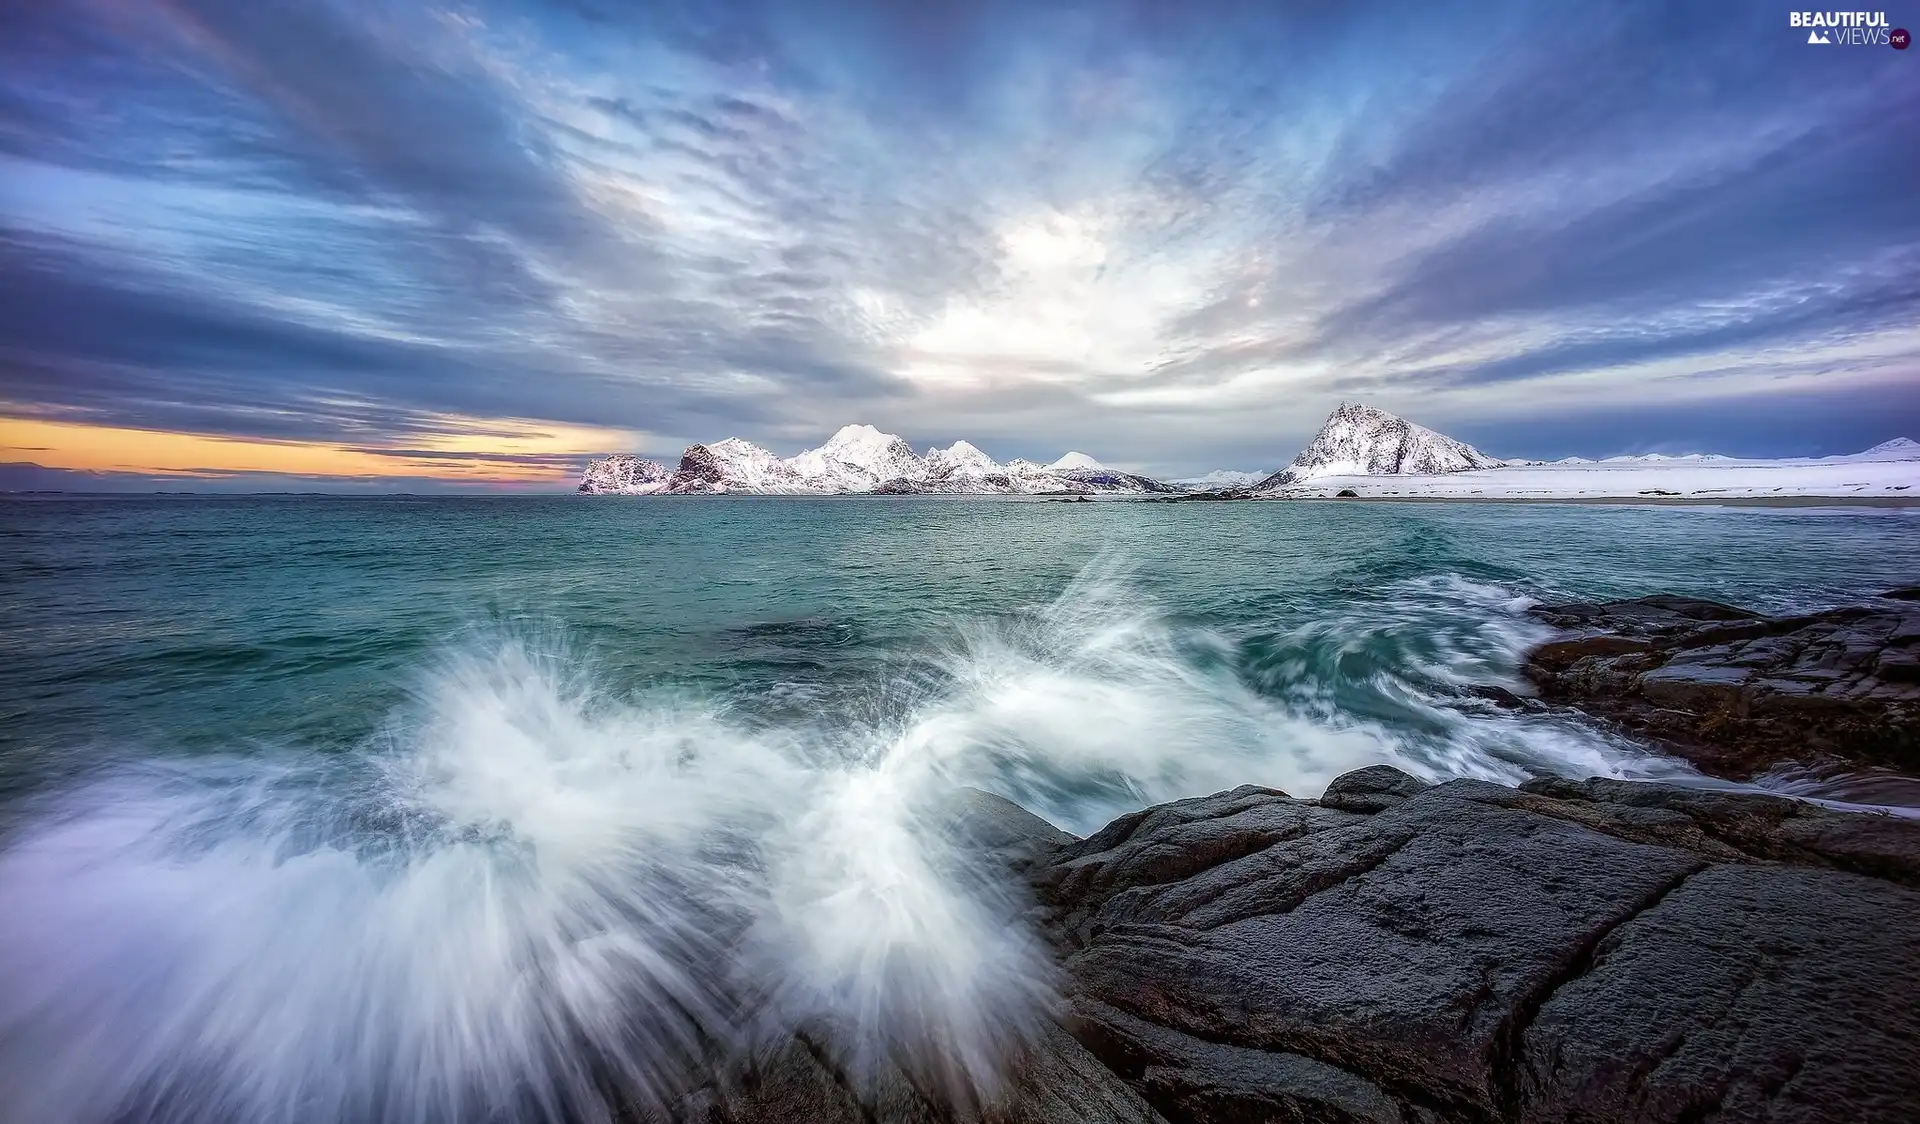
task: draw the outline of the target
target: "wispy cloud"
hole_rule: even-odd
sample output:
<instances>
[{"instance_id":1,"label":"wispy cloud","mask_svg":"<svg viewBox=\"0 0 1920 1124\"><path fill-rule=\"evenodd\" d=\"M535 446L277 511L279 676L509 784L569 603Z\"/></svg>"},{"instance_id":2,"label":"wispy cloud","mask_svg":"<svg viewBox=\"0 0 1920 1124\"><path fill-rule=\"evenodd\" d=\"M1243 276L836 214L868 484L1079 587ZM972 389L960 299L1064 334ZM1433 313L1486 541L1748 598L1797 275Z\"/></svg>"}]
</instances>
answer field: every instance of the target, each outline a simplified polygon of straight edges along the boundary
<instances>
[{"instance_id":1,"label":"wispy cloud","mask_svg":"<svg viewBox=\"0 0 1920 1124\"><path fill-rule=\"evenodd\" d=\"M1645 413L1643 439L1828 452L1882 438L1915 414L1853 409L1919 388L1920 148L1897 142L1920 126L1920 74L1900 52L1807 48L1778 13L1646 1L1585 11L1516 2L1457 12L1419 5L679 4L177 0L72 0L0 13L0 414L18 419L393 455L472 440L477 418L633 437L657 452L734 432L792 450L846 420L873 420L923 442L966 436L1004 456L1089 447L1107 459L1165 471L1281 462L1337 396L1364 396L1505 448L1551 433L1587 452L1624 403L1721 402L1719 432L1696 410ZM1811 429L1795 442L1767 423L1769 401ZM516 479L511 443L490 464Z\"/></svg>"}]
</instances>

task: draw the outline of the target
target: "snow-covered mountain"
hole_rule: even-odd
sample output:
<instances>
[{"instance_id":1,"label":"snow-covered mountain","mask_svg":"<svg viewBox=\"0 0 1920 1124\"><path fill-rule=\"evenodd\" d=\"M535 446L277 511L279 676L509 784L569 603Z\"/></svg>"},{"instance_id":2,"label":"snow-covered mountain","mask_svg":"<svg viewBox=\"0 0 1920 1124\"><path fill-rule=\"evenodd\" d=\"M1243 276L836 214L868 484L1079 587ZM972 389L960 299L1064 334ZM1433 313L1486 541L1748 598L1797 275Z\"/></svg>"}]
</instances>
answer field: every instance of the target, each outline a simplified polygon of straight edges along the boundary
<instances>
[{"instance_id":1,"label":"snow-covered mountain","mask_svg":"<svg viewBox=\"0 0 1920 1124\"><path fill-rule=\"evenodd\" d=\"M1050 474L1086 488L1097 494L1110 493L1170 493L1182 490L1154 479L1109 468L1090 455L1076 451L1070 451L1038 471Z\"/></svg>"},{"instance_id":2,"label":"snow-covered mountain","mask_svg":"<svg viewBox=\"0 0 1920 1124\"><path fill-rule=\"evenodd\" d=\"M790 468L819 490L830 492L868 492L894 480L920 480L927 475L927 466L902 437L881 432L871 425L845 425L821 447L800 453L786 462Z\"/></svg>"},{"instance_id":3,"label":"snow-covered mountain","mask_svg":"<svg viewBox=\"0 0 1920 1124\"><path fill-rule=\"evenodd\" d=\"M1050 466L1018 458L1003 465L966 440L917 456L905 440L865 424L843 426L824 445L784 459L761 447L737 438L687 447L676 471L620 453L590 463L579 488L580 492L631 494L1002 494L1137 494L1178 490L1156 480L1107 468L1085 453L1069 453ZM629 464L649 464L645 472L624 467ZM645 476L644 483L628 486L620 483Z\"/></svg>"},{"instance_id":4,"label":"snow-covered mountain","mask_svg":"<svg viewBox=\"0 0 1920 1124\"><path fill-rule=\"evenodd\" d=\"M1183 490L1151 478L1102 467L1097 469L1075 468L1055 470L1053 474L1072 483L1080 485L1096 494L1113 493L1175 493Z\"/></svg>"},{"instance_id":5,"label":"snow-covered mountain","mask_svg":"<svg viewBox=\"0 0 1920 1124\"><path fill-rule=\"evenodd\" d=\"M924 459L926 470L924 478L887 484L880 490L895 494L1030 494L1035 492L1072 490L1069 482L1046 472L1030 462L1016 461L1011 465L1002 465L971 443L961 440L945 449L931 448Z\"/></svg>"},{"instance_id":6,"label":"snow-covered mountain","mask_svg":"<svg viewBox=\"0 0 1920 1124\"><path fill-rule=\"evenodd\" d=\"M1920 460L1920 443L1906 437L1899 437L1881 443L1862 452L1829 459L1868 463L1877 462Z\"/></svg>"},{"instance_id":7,"label":"snow-covered mountain","mask_svg":"<svg viewBox=\"0 0 1920 1124\"><path fill-rule=\"evenodd\" d=\"M933 448L926 454L925 461L929 476L948 476L964 478L980 478L995 474L1004 474L1006 469L981 450L963 439L945 449Z\"/></svg>"},{"instance_id":8,"label":"snow-covered mountain","mask_svg":"<svg viewBox=\"0 0 1920 1124\"><path fill-rule=\"evenodd\" d=\"M814 486L788 463L767 450L737 437L709 444L695 444L686 449L666 491L676 494L740 491L758 493L805 493L825 490Z\"/></svg>"},{"instance_id":9,"label":"snow-covered mountain","mask_svg":"<svg viewBox=\"0 0 1920 1124\"><path fill-rule=\"evenodd\" d=\"M1356 471L1349 465L1328 466L1287 484L1264 482L1254 495L1280 498L1353 497L1390 499L1662 501L1667 502L1906 498L1920 494L1920 443L1899 437L1858 453L1815 458L1747 459L1707 453L1622 455L1601 459L1569 457L1549 462L1493 459L1440 435L1408 426L1421 434L1415 456L1401 463L1436 464L1441 467L1394 472ZM1485 463L1462 468L1459 461L1470 454ZM1309 459L1312 446L1295 463Z\"/></svg>"},{"instance_id":10,"label":"snow-covered mountain","mask_svg":"<svg viewBox=\"0 0 1920 1124\"><path fill-rule=\"evenodd\" d=\"M667 489L671 470L658 462L625 454L615 454L593 461L587 468L578 487L579 492L593 494L647 495Z\"/></svg>"},{"instance_id":11,"label":"snow-covered mountain","mask_svg":"<svg viewBox=\"0 0 1920 1124\"><path fill-rule=\"evenodd\" d=\"M1081 470L1098 472L1106 470L1106 466L1091 456L1077 451L1070 451L1045 467L1050 471L1058 471Z\"/></svg>"},{"instance_id":12,"label":"snow-covered mountain","mask_svg":"<svg viewBox=\"0 0 1920 1124\"><path fill-rule=\"evenodd\" d=\"M1184 478L1168 481L1173 485L1189 491L1197 492L1247 488L1266 479L1271 473L1220 469L1211 471L1201 476Z\"/></svg>"},{"instance_id":13,"label":"snow-covered mountain","mask_svg":"<svg viewBox=\"0 0 1920 1124\"><path fill-rule=\"evenodd\" d=\"M1254 489L1258 495L1326 476L1434 475L1499 467L1504 463L1468 445L1373 407L1345 402L1335 409L1315 436L1290 465L1260 482Z\"/></svg>"},{"instance_id":14,"label":"snow-covered mountain","mask_svg":"<svg viewBox=\"0 0 1920 1124\"><path fill-rule=\"evenodd\" d=\"M1764 461L1705 454L1644 454L1596 460L1566 458L1552 463L1496 459L1453 439L1367 406L1342 405L1288 468L1268 476L1222 470L1171 484L1105 467L1092 457L1074 451L1047 465L1022 459L1001 463L965 440L917 456L905 440L867 425L846 425L822 445L787 459L739 438L688 446L675 469L624 453L596 459L587 467L577 490L592 494L752 494L1117 495L1215 491L1269 498L1308 498L1346 493L1376 498L1531 499L1741 498L1920 496L1920 443L1900 437L1851 455Z\"/></svg>"},{"instance_id":15,"label":"snow-covered mountain","mask_svg":"<svg viewBox=\"0 0 1920 1124\"><path fill-rule=\"evenodd\" d=\"M1860 463L1864 464L1920 460L1920 443L1903 436L1883 442L1863 451L1815 458L1789 458L1776 462L1709 453L1668 454L1652 453L1614 456L1600 459L1572 456L1549 462L1527 461L1502 461L1505 466L1578 465L1625 466L1640 465L1687 465L1707 463L1742 464L1775 463Z\"/></svg>"}]
</instances>

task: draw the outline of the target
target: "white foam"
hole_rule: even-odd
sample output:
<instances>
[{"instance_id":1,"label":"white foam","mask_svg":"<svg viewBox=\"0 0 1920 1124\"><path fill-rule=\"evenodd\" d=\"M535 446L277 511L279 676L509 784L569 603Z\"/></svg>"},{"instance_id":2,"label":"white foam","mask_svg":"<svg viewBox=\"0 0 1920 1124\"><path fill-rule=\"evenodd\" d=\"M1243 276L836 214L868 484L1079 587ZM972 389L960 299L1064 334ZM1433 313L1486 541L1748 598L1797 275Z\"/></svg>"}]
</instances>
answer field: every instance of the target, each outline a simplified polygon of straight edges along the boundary
<instances>
[{"instance_id":1,"label":"white foam","mask_svg":"<svg viewBox=\"0 0 1920 1124\"><path fill-rule=\"evenodd\" d=\"M820 1026L856 1075L884 1055L929 1080L989 1091L1010 1048L1052 1002L1050 962L1020 921L1022 893L955 843L948 803L957 784L981 784L1081 832L1139 805L1255 782L1310 797L1347 769L1388 760L1420 775L1515 778L1534 765L1631 776L1635 754L1559 724L1443 705L1449 675L1499 674L1531 636L1510 590L1464 583L1416 583L1325 635L1285 635L1260 691L1239 675L1229 640L1164 615L1111 566L1094 566L1054 602L1008 620L970 622L876 690L875 718L771 730L695 698L619 696L596 682L591 662L561 642L508 638L463 644L434 670L383 739L356 752L258 754L140 766L80 787L23 825L0 855L0 1103L30 1121L286 1122L605 1119L608 1080L646 1101L667 1101L719 1053ZM1417 717L1403 734L1347 709L1336 696L1357 648L1393 628L1429 629L1439 640L1367 675L1371 699Z\"/></svg>"}]
</instances>

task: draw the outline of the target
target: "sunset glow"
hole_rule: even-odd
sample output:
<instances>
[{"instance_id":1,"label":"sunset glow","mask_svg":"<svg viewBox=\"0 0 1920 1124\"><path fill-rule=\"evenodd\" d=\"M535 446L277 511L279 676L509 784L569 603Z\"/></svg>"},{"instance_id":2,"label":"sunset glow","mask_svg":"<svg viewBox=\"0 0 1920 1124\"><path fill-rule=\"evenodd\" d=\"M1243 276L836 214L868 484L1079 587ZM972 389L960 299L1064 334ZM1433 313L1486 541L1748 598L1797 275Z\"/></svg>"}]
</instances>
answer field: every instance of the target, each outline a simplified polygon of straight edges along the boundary
<instances>
[{"instance_id":1,"label":"sunset glow","mask_svg":"<svg viewBox=\"0 0 1920 1124\"><path fill-rule=\"evenodd\" d=\"M602 449L624 447L635 435L616 430L505 419L446 417L444 431L418 435L412 441L374 445L268 440L18 418L0 419L0 461L33 463L48 468L97 473L137 473L203 479L246 473L325 478L409 477L486 484L566 483L581 457Z\"/></svg>"}]
</instances>

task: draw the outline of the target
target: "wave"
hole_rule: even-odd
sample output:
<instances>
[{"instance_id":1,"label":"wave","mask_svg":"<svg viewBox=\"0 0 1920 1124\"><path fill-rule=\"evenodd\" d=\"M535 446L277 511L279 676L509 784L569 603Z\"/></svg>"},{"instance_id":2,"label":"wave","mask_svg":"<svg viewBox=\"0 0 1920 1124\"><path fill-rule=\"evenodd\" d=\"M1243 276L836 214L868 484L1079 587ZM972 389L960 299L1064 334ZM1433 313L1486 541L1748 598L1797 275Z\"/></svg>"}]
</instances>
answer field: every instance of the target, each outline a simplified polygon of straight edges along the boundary
<instances>
[{"instance_id":1,"label":"wave","mask_svg":"<svg viewBox=\"0 0 1920 1124\"><path fill-rule=\"evenodd\" d=\"M1049 604L1006 620L962 622L927 652L896 657L859 704L807 722L773 722L711 699L666 693L623 695L596 676L594 661L559 637L492 634L453 646L378 740L338 751L233 754L122 766L35 809L0 852L0 1099L24 1120L53 1122L611 1120L624 1104L658 1109L714 1078L712 1061L772 1048L804 1026L856 1075L888 1062L964 1096L990 1096L1002 1062L1054 1004L1050 959L1025 924L1022 890L965 844L953 794L964 784L999 792L1077 832L1139 805L1255 782L1309 796L1348 769L1386 760L1421 775L1514 778L1530 770L1629 775L1649 758L1564 725L1459 705L1458 684L1508 675L1530 635L1511 592L1456 580L1403 583L1341 619L1240 639L1170 615L1137 593L1121 568L1098 564Z\"/></svg>"}]
</instances>

